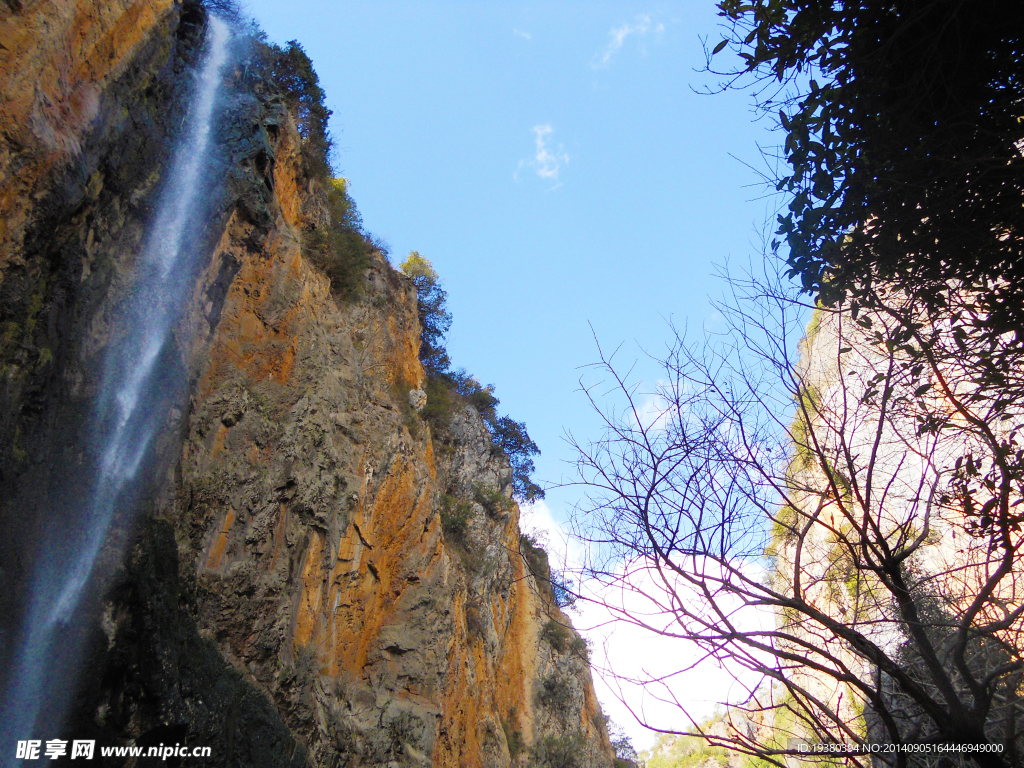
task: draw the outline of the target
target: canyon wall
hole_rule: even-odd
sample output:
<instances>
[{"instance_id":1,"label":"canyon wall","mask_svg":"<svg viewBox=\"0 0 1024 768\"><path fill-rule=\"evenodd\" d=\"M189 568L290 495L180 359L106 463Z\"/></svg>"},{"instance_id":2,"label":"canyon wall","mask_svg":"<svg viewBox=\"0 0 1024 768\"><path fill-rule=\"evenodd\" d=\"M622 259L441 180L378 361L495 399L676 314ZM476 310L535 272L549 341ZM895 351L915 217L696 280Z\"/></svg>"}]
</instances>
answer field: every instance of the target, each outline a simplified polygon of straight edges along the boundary
<instances>
[{"instance_id":1,"label":"canyon wall","mask_svg":"<svg viewBox=\"0 0 1024 768\"><path fill-rule=\"evenodd\" d=\"M78 629L87 649L64 738L95 738L101 744L185 743L212 747L209 765L524 765L567 747L578 765L611 766L613 757L582 644L554 599L541 554L520 536L510 468L471 405L454 413L447 440L438 443L413 406L423 386L415 287L376 253L354 297L342 299L304 253L304 231L328 215L320 182L304 172L301 135L278 93L255 78L241 50L223 100L222 173L209 220L196 224L204 262L172 355L189 386L166 402L166 421L137 505L105 549L85 625ZM59 487L73 484L102 349L116 340L117 314L186 104L182 82L197 57L207 12L200 5L148 0L115 3L8 2L0 7L0 143L0 353L3 381L0 409L0 520L13 541L0 560L8 590L0 599L4 616L18 617L42 534L60 521ZM466 512L458 532L441 525L446 503ZM1 650L8 665L18 622L6 619Z\"/></svg>"},{"instance_id":2,"label":"canyon wall","mask_svg":"<svg viewBox=\"0 0 1024 768\"><path fill-rule=\"evenodd\" d=\"M819 664L794 665L788 676L814 705L806 708L818 714L819 733L787 716L776 716L775 732L816 741L829 726L848 741L1002 743L1009 753L1017 734L1016 707L1002 704L1018 697L1021 637L1020 584L1014 570L1022 540L1019 524L1008 511L1021 503L1015 460L1021 413L1017 402L984 396L975 349L958 342L959 324L951 319L928 319L910 314L900 294L892 294L886 312L816 311L807 331L796 373L798 414L789 432L794 444L786 479L788 502L775 514L771 546L774 586L805 603L806 610L777 610L777 626L793 638L783 647Z\"/></svg>"}]
</instances>

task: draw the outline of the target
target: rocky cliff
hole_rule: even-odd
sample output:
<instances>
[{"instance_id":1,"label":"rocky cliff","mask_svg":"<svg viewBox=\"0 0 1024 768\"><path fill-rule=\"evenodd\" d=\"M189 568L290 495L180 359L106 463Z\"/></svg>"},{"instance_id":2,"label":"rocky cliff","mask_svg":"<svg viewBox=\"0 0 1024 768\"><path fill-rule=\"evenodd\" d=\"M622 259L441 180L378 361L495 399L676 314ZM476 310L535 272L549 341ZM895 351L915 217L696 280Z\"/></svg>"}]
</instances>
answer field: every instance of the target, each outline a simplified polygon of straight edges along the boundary
<instances>
[{"instance_id":1,"label":"rocky cliff","mask_svg":"<svg viewBox=\"0 0 1024 768\"><path fill-rule=\"evenodd\" d=\"M360 276L354 297L341 298L303 250L309 224L327 217L321 183L304 169L302 137L283 100L253 72L242 52L237 59L224 100L222 173L208 219L195 224L201 267L170 358L186 385L155 404L165 422L135 504L106 547L82 627L83 669L63 738L95 738L101 744L185 743L212 747L211 765L389 765L496 766L542 764L561 749L578 765L611 765L612 755L582 643L553 599L542 554L520 537L508 463L471 406L456 412L442 444L410 404L423 387L415 288L378 253ZM187 100L182 83L197 57L208 12L200 4L153 0L112 2L9 1L0 7L0 358L0 517L12 541L0 560L5 582L3 651L7 670L43 532L61 524L58 487L74 487L77 457L90 438L84 425L105 344L116 343L118 302L130 278ZM462 512L459 528L442 525L443 512L454 505Z\"/></svg>"}]
</instances>

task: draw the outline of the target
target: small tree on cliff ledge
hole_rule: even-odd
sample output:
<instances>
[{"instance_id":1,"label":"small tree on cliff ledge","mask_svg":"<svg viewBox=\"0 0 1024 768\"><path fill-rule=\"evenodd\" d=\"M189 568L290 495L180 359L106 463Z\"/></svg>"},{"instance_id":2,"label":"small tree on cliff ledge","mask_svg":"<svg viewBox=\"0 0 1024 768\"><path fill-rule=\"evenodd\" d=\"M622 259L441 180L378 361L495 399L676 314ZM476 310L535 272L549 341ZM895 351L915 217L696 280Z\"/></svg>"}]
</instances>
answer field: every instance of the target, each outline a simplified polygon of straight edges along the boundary
<instances>
[{"instance_id":1,"label":"small tree on cliff ledge","mask_svg":"<svg viewBox=\"0 0 1024 768\"><path fill-rule=\"evenodd\" d=\"M460 403L471 405L481 414L495 446L508 458L512 471L513 496L522 503L544 498L544 490L530 478L535 468L532 457L540 454L539 448L529 436L525 424L506 416L498 417L496 407L499 403L492 386L483 386L463 369L452 370L444 339L453 319L446 306L447 294L440 285L439 278L430 261L414 250L400 266L401 271L412 279L417 291L418 313L421 329L420 359L428 376L427 391L428 400L423 417L436 428L437 437L444 438L453 408Z\"/></svg>"},{"instance_id":2,"label":"small tree on cliff ledge","mask_svg":"<svg viewBox=\"0 0 1024 768\"><path fill-rule=\"evenodd\" d=\"M447 294L439 284L439 278L430 261L420 255L414 249L400 266L401 271L412 279L417 291L418 313L421 330L420 360L426 371L428 377L436 377L447 373L451 365L450 360L444 345L446 335L451 326L452 318L446 307Z\"/></svg>"},{"instance_id":3,"label":"small tree on cliff ledge","mask_svg":"<svg viewBox=\"0 0 1024 768\"><path fill-rule=\"evenodd\" d=\"M540 454L538 446L528 435L525 423L516 421L504 415L488 425L493 440L509 459L513 474L513 493L519 500L530 502L544 497L544 491L532 481L531 476L535 468L531 457Z\"/></svg>"},{"instance_id":4,"label":"small tree on cliff ledge","mask_svg":"<svg viewBox=\"0 0 1024 768\"><path fill-rule=\"evenodd\" d=\"M584 598L600 601L623 621L686 643L697 654L677 673L632 681L680 708L686 720L697 723L673 695L678 674L701 664L721 665L736 681L723 726L679 731L781 767L790 757L835 764L836 754L804 754L788 740L856 745L865 753L841 755L847 764L1017 766L1024 757L1024 607L1014 573L1024 541L1024 455L1018 438L1024 407L980 394L975 379L976 361L961 348L957 325L925 326L916 320L923 310L907 300L875 296L888 311L859 315L818 310L799 360L788 357L787 342L797 330L793 299L775 288L738 300L728 314L733 335L692 344L677 334L662 361L665 381L654 394L662 406L653 421L642 413L646 399L603 353L597 368L604 380L585 389L608 430L596 443L576 443L579 474L589 496L575 517L579 532L589 541ZM617 391L618 405L608 408L593 392ZM896 751L870 753L870 744L905 745Z\"/></svg>"}]
</instances>

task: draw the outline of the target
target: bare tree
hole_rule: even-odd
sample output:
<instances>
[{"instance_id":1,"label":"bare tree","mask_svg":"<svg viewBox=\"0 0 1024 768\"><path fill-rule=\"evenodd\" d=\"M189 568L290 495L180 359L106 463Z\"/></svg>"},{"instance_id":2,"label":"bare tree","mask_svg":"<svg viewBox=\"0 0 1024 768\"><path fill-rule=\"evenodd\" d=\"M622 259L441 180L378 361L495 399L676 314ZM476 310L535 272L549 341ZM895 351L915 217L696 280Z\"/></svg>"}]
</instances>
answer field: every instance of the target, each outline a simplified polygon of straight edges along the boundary
<instances>
[{"instance_id":1,"label":"bare tree","mask_svg":"<svg viewBox=\"0 0 1024 768\"><path fill-rule=\"evenodd\" d=\"M590 553L579 577L581 598L603 602L618 618L699 648L698 659L670 676L634 681L688 713L672 692L679 674L700 664L717 663L732 673L743 695L728 704L724 722L711 727L643 723L658 730L701 736L711 744L782 766L789 755L835 762L838 753L851 763L903 765L972 760L982 766L1018 765L1022 743L1022 603L1015 579L1021 535L1022 455L1016 432L1024 403L1006 397L1008 382L985 377L992 368L956 323L927 322L912 298L881 296L871 314L817 309L797 354L790 352L807 315L777 281L734 283L734 299L724 311L730 332L691 341L678 331L659 362L665 378L656 391L657 414L648 413L650 392L641 392L611 354L600 353L599 383L584 387L606 430L594 443L572 440L587 499L577 510L574 522ZM623 594L642 601L645 611L636 614Z\"/></svg>"}]
</instances>

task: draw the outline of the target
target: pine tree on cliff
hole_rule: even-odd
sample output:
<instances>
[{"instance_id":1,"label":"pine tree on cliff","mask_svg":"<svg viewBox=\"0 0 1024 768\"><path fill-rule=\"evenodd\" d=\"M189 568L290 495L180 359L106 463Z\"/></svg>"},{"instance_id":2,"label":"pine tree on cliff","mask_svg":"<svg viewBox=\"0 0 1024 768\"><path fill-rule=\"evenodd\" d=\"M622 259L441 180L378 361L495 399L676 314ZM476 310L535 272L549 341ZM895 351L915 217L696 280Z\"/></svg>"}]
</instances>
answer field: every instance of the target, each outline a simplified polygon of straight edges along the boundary
<instances>
[{"instance_id":1,"label":"pine tree on cliff","mask_svg":"<svg viewBox=\"0 0 1024 768\"><path fill-rule=\"evenodd\" d=\"M544 498L544 490L530 478L535 468L532 457L540 454L540 449L529 436L524 422L518 422L508 416L499 417L495 409L499 402L492 385L482 386L478 380L463 369L452 370L450 359L445 347L445 337L451 325L452 317L446 306L447 294L439 283L439 278L430 261L414 250L400 266L401 271L412 279L417 291L418 313L421 329L420 360L426 370L428 403L422 415L435 429L436 436L444 440L454 404L459 401L474 406L481 415L495 445L508 458L512 471L513 496L520 501L530 502Z\"/></svg>"},{"instance_id":2,"label":"pine tree on cliff","mask_svg":"<svg viewBox=\"0 0 1024 768\"><path fill-rule=\"evenodd\" d=\"M418 313L421 330L420 359L429 378L449 373L450 360L444 345L445 337L451 325L452 317L446 308L447 292L439 285L439 276L432 266L431 262L414 250L400 266L401 270L412 279L417 291Z\"/></svg>"}]
</instances>

